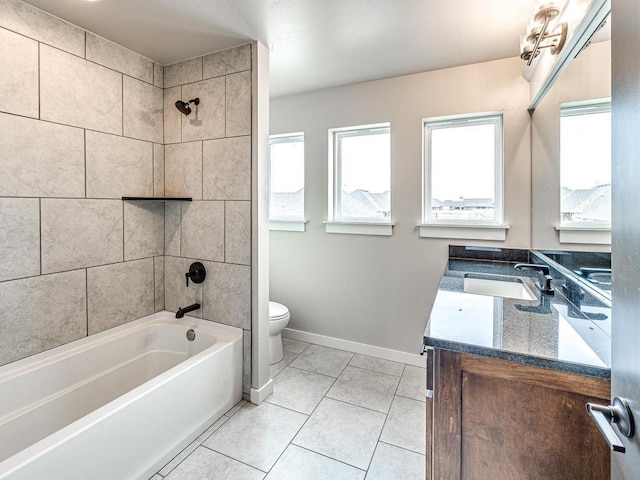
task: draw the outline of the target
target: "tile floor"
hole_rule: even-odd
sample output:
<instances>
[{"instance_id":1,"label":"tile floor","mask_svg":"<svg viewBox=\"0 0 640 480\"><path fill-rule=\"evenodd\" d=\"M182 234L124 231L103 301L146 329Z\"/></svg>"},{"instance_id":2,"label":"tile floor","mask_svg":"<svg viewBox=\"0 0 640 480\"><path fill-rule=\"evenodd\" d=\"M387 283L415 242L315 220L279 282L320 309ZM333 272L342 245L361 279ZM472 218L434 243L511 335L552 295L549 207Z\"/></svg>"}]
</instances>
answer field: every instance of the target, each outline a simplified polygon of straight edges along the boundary
<instances>
[{"instance_id":1,"label":"tile floor","mask_svg":"<svg viewBox=\"0 0 640 480\"><path fill-rule=\"evenodd\" d=\"M424 479L425 439L424 369L389 361L283 338L284 361L271 366L271 375L274 380L274 393L258 407L242 400L156 474L150 480L245 480L369 480Z\"/></svg>"}]
</instances>

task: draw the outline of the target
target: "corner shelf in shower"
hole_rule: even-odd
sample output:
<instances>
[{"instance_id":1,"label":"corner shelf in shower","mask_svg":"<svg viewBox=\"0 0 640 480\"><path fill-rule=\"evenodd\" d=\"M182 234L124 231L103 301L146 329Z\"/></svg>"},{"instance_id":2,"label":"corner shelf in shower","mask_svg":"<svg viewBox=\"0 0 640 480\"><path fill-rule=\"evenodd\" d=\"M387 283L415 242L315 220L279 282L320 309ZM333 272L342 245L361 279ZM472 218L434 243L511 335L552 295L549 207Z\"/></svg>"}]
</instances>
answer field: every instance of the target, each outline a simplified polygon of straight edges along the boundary
<instances>
[{"instance_id":1,"label":"corner shelf in shower","mask_svg":"<svg viewBox=\"0 0 640 480\"><path fill-rule=\"evenodd\" d=\"M124 201L188 201L192 201L192 197L143 197L123 196L122 199Z\"/></svg>"}]
</instances>

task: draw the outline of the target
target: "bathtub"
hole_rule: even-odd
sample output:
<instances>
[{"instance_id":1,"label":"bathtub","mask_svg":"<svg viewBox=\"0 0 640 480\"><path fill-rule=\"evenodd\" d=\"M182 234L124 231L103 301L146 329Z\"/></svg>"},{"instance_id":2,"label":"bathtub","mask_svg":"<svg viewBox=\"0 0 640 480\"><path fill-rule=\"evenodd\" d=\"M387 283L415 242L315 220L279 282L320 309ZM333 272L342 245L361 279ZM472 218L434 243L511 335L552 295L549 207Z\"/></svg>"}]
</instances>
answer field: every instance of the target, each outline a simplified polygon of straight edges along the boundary
<instances>
[{"instance_id":1,"label":"bathtub","mask_svg":"<svg viewBox=\"0 0 640 480\"><path fill-rule=\"evenodd\" d=\"M242 330L192 317L177 319L169 312L161 312L1 367L0 368L0 479L58 480L115 479L147 479L242 398ZM193 342L186 338L190 328L196 333Z\"/></svg>"}]
</instances>

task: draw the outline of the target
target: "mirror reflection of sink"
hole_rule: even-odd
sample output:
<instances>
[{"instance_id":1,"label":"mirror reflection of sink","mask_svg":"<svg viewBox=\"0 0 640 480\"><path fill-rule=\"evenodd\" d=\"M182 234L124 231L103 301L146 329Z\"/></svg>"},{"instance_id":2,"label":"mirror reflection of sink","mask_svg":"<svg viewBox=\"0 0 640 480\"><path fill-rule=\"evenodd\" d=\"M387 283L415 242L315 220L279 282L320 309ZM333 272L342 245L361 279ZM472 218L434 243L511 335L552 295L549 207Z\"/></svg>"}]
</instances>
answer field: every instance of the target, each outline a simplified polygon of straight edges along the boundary
<instances>
[{"instance_id":1,"label":"mirror reflection of sink","mask_svg":"<svg viewBox=\"0 0 640 480\"><path fill-rule=\"evenodd\" d=\"M508 276L470 273L465 273L463 278L464 280L464 293L503 297L522 300L536 300L536 296L521 278L514 276Z\"/></svg>"}]
</instances>

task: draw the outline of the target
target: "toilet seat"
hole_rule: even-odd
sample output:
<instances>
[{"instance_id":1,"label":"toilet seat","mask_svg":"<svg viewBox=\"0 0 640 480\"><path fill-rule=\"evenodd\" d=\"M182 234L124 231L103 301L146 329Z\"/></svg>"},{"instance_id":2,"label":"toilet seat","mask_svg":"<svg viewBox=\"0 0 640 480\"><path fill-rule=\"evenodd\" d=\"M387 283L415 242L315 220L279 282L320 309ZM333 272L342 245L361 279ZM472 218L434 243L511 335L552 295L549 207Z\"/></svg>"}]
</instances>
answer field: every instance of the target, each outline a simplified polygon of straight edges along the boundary
<instances>
[{"instance_id":1,"label":"toilet seat","mask_svg":"<svg viewBox=\"0 0 640 480\"><path fill-rule=\"evenodd\" d=\"M283 319L289 316L289 311L287 307L279 303L270 301L269 304L269 320L274 321Z\"/></svg>"}]
</instances>

